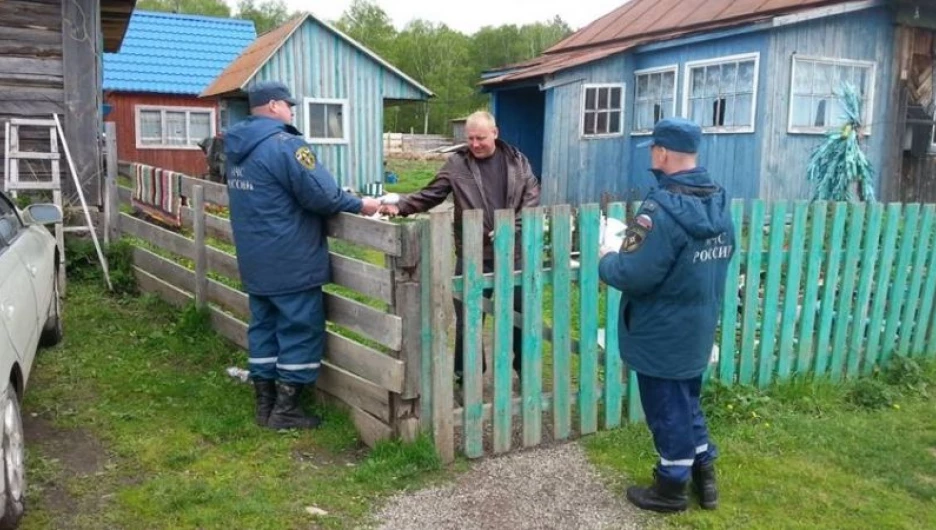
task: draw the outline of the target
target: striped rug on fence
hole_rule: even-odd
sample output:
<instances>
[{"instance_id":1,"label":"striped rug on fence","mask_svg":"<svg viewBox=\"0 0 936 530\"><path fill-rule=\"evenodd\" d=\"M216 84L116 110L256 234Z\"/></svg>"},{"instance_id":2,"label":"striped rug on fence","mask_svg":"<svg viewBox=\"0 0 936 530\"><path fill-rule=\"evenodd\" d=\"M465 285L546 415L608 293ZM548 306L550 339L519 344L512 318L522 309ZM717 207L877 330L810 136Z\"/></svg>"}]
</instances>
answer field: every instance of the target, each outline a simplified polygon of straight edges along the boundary
<instances>
[{"instance_id":1,"label":"striped rug on fence","mask_svg":"<svg viewBox=\"0 0 936 530\"><path fill-rule=\"evenodd\" d=\"M134 171L134 185L132 199L132 205L152 217L170 226L177 227L182 226L181 209L182 205L181 188L181 178L183 174L160 168L134 163L133 167Z\"/></svg>"}]
</instances>

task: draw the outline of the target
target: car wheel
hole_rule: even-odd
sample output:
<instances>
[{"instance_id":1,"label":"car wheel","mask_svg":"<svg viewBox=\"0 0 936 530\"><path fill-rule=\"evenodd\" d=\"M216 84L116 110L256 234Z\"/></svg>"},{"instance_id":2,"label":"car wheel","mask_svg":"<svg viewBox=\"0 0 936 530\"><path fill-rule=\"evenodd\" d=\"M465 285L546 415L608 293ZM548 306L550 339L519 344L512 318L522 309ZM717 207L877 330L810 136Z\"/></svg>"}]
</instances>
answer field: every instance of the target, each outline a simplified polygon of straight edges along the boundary
<instances>
[{"instance_id":1,"label":"car wheel","mask_svg":"<svg viewBox=\"0 0 936 530\"><path fill-rule=\"evenodd\" d=\"M40 336L39 346L44 348L54 346L62 341L64 332L63 328L62 309L62 299L57 272L54 279L53 296L50 305L48 318Z\"/></svg>"},{"instance_id":2,"label":"car wheel","mask_svg":"<svg viewBox=\"0 0 936 530\"><path fill-rule=\"evenodd\" d=\"M3 471L2 484L3 490L2 494L3 514L0 520L0 529L13 529L17 527L25 511L25 493L26 487L24 453L24 436L18 397L13 387L8 385L3 403L2 418L2 444L0 448L2 452L2 465Z\"/></svg>"}]
</instances>

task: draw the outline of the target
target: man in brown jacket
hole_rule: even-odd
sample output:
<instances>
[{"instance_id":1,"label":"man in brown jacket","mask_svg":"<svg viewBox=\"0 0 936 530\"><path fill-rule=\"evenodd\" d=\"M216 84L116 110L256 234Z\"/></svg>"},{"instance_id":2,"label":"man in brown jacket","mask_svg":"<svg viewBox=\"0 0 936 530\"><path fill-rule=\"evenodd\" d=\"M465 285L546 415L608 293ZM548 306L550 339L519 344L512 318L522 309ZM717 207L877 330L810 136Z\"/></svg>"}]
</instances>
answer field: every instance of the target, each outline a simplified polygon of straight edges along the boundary
<instances>
[{"instance_id":1,"label":"man in brown jacket","mask_svg":"<svg viewBox=\"0 0 936 530\"><path fill-rule=\"evenodd\" d=\"M485 234L483 252L483 268L485 273L493 272L494 260L492 237L494 226L494 211L508 208L515 212L515 245L514 268L518 271L521 262L520 213L522 209L539 205L540 185L526 157L516 148L498 139L498 131L493 115L484 111L479 111L468 117L465 128L467 146L453 153L432 181L419 191L402 197L397 205L382 207L385 214L406 216L427 211L443 202L452 193L454 200L454 227L457 260L455 273L460 276L462 268L462 214L466 210L483 209ZM455 300L456 328L455 373L460 381L463 369L463 309L461 301ZM521 375L521 348L523 340L522 331L514 327L513 348L514 352L513 367ZM521 286L514 287L514 307L517 312L522 310ZM483 295L489 299L492 295L491 289L486 289Z\"/></svg>"}]
</instances>

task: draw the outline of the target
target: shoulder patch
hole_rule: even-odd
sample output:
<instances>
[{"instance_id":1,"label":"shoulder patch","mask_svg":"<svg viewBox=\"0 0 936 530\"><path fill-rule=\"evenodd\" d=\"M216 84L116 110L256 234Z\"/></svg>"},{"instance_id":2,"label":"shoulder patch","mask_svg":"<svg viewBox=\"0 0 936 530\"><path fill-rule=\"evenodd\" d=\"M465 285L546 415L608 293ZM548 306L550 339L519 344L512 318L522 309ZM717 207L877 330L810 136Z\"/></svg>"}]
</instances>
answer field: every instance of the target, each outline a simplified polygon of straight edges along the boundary
<instances>
[{"instance_id":1,"label":"shoulder patch","mask_svg":"<svg viewBox=\"0 0 936 530\"><path fill-rule=\"evenodd\" d=\"M624 239L620 251L623 253L633 253L640 249L646 239L648 232L648 230L639 224L635 224L631 227L630 224L625 232Z\"/></svg>"},{"instance_id":2,"label":"shoulder patch","mask_svg":"<svg viewBox=\"0 0 936 530\"><path fill-rule=\"evenodd\" d=\"M296 160L304 167L310 170L314 170L316 166L316 160L314 155L311 151L308 146L302 146L296 150L295 155Z\"/></svg>"}]
</instances>

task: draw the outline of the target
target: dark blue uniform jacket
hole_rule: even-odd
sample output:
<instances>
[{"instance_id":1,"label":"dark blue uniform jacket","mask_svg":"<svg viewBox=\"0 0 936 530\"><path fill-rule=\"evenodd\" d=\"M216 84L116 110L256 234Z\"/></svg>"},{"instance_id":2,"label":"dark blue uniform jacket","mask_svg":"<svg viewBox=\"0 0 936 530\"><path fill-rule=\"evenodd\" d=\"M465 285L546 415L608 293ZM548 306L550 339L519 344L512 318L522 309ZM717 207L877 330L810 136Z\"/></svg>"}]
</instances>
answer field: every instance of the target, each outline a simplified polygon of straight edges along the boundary
<instances>
[{"instance_id":1,"label":"dark blue uniform jacket","mask_svg":"<svg viewBox=\"0 0 936 530\"><path fill-rule=\"evenodd\" d=\"M710 357L725 287L726 270L735 248L735 233L725 190L716 184L703 168L667 175L656 173L660 185L649 193L634 218L629 221L625 242L620 252L612 252L601 258L599 271L602 281L622 292L619 320L619 347L623 360L637 372L659 378L687 379L702 375Z\"/></svg>"},{"instance_id":2,"label":"dark blue uniform jacket","mask_svg":"<svg viewBox=\"0 0 936 530\"><path fill-rule=\"evenodd\" d=\"M330 274L325 224L327 218L342 211L356 213L361 209L361 200L342 191L331 174L318 162L299 132L292 126L270 118L253 116L230 128L226 134L225 147L227 163L226 173L230 202L230 214L242 284L247 293L268 296L293 293L317 287L329 282Z\"/></svg>"}]
</instances>

